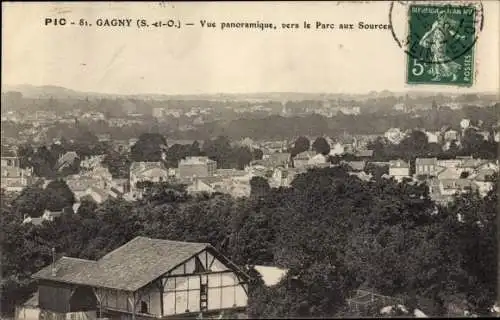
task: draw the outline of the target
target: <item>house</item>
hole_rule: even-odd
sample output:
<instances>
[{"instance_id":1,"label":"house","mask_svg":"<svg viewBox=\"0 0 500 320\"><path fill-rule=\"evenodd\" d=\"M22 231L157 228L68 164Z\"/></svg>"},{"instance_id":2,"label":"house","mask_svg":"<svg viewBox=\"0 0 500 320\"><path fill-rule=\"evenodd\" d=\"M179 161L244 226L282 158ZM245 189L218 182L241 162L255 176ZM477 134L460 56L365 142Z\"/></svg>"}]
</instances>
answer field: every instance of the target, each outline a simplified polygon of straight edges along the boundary
<instances>
[{"instance_id":1,"label":"house","mask_svg":"<svg viewBox=\"0 0 500 320\"><path fill-rule=\"evenodd\" d=\"M312 151L305 151L296 155L293 159L293 164L295 168L305 167L306 165L310 163L310 160L314 158L316 156L316 152Z\"/></svg>"},{"instance_id":2,"label":"house","mask_svg":"<svg viewBox=\"0 0 500 320\"><path fill-rule=\"evenodd\" d=\"M202 315L207 316L217 314L225 310L238 312L244 311L247 305L249 276L237 266L208 243L183 242L149 238L139 236L107 254L98 261L63 257L34 274L33 278L38 280L39 308L55 316L67 317L72 313L89 314L91 318L102 317L128 319L163 319Z\"/></svg>"},{"instance_id":3,"label":"house","mask_svg":"<svg viewBox=\"0 0 500 320\"><path fill-rule=\"evenodd\" d=\"M366 181L370 181L373 177L373 175L371 174L367 174L366 172L362 171L358 171L354 172L349 172L347 173L351 176L355 176L361 180Z\"/></svg>"},{"instance_id":4,"label":"house","mask_svg":"<svg viewBox=\"0 0 500 320\"><path fill-rule=\"evenodd\" d=\"M97 137L99 142L106 142L111 140L111 135L108 133L105 133L101 134L96 134Z\"/></svg>"},{"instance_id":5,"label":"house","mask_svg":"<svg viewBox=\"0 0 500 320\"><path fill-rule=\"evenodd\" d=\"M389 163L389 176L394 177L397 181L401 181L405 178L410 176L410 166L408 162L401 160L391 160Z\"/></svg>"},{"instance_id":6,"label":"house","mask_svg":"<svg viewBox=\"0 0 500 320\"><path fill-rule=\"evenodd\" d=\"M225 179L220 186L217 186L216 191L228 194L235 198L244 197L248 197L251 192L250 180L249 175L245 177L233 177L229 179Z\"/></svg>"},{"instance_id":7,"label":"house","mask_svg":"<svg viewBox=\"0 0 500 320\"><path fill-rule=\"evenodd\" d=\"M75 176L68 177L65 182L73 193L75 197L76 201L81 201L79 200L87 195L87 190L92 187L103 188L104 186L101 180L91 177L81 177L78 175L73 175Z\"/></svg>"},{"instance_id":8,"label":"house","mask_svg":"<svg viewBox=\"0 0 500 320\"><path fill-rule=\"evenodd\" d=\"M253 166L260 165L268 168L273 169L277 167L281 167L288 168L291 164L292 160L291 155L290 153L277 152L279 153L272 153L266 156L261 160L254 160L250 162L250 165Z\"/></svg>"},{"instance_id":9,"label":"house","mask_svg":"<svg viewBox=\"0 0 500 320\"><path fill-rule=\"evenodd\" d=\"M364 160L365 160L369 159L373 157L374 151L372 150L360 150L355 153L355 156Z\"/></svg>"},{"instance_id":10,"label":"house","mask_svg":"<svg viewBox=\"0 0 500 320\"><path fill-rule=\"evenodd\" d=\"M289 187L291 183L297 174L297 169L293 168L275 168L269 181L271 187Z\"/></svg>"},{"instance_id":11,"label":"house","mask_svg":"<svg viewBox=\"0 0 500 320\"><path fill-rule=\"evenodd\" d=\"M456 167L444 167L443 170L437 173L437 177L439 180L446 179L458 179L462 176L463 172L467 172L464 169Z\"/></svg>"},{"instance_id":12,"label":"house","mask_svg":"<svg viewBox=\"0 0 500 320\"><path fill-rule=\"evenodd\" d=\"M479 191L479 187L474 182L469 179L462 179L445 179L439 180L439 187L441 195L453 195L457 193L462 193L470 190L473 191Z\"/></svg>"},{"instance_id":13,"label":"house","mask_svg":"<svg viewBox=\"0 0 500 320\"><path fill-rule=\"evenodd\" d=\"M467 156L463 157L458 156L456 157L459 161L460 159L460 164L457 166L466 170L472 171L484 164L488 162L488 161L480 159L475 159L471 156Z\"/></svg>"},{"instance_id":14,"label":"house","mask_svg":"<svg viewBox=\"0 0 500 320\"><path fill-rule=\"evenodd\" d=\"M206 192L207 193L212 193L216 192L215 187L216 186L212 187L209 181L204 180L206 179L196 178L186 187L186 191L190 194L202 193ZM220 182L221 181L223 180L219 178Z\"/></svg>"},{"instance_id":15,"label":"house","mask_svg":"<svg viewBox=\"0 0 500 320\"><path fill-rule=\"evenodd\" d=\"M169 173L168 171L161 162L132 162L130 169L130 184L129 182L130 190L133 192L137 191L137 182L153 182L155 183L160 182L167 181L169 177Z\"/></svg>"},{"instance_id":16,"label":"house","mask_svg":"<svg viewBox=\"0 0 500 320\"><path fill-rule=\"evenodd\" d=\"M248 174L245 170L229 169L217 169L215 175L215 176L226 177L239 177L244 176Z\"/></svg>"},{"instance_id":17,"label":"house","mask_svg":"<svg viewBox=\"0 0 500 320\"><path fill-rule=\"evenodd\" d=\"M266 160L266 165L274 168L277 167L281 166L286 168L290 165L292 160L291 155L291 153L283 152L278 152L276 153L270 154Z\"/></svg>"},{"instance_id":18,"label":"house","mask_svg":"<svg viewBox=\"0 0 500 320\"><path fill-rule=\"evenodd\" d=\"M91 171L85 172L82 176L87 176L99 179L101 180L104 187L107 187L111 183L113 179L111 174L108 168L102 167L96 167Z\"/></svg>"},{"instance_id":19,"label":"house","mask_svg":"<svg viewBox=\"0 0 500 320\"><path fill-rule=\"evenodd\" d=\"M307 165L315 167L316 166L320 166L328 163L328 157L320 153L319 153L315 155L308 161Z\"/></svg>"},{"instance_id":20,"label":"house","mask_svg":"<svg viewBox=\"0 0 500 320\"><path fill-rule=\"evenodd\" d=\"M104 157L103 155L95 155L97 156L92 156L84 158L80 163L80 168L83 169L91 171L95 169L96 168L101 167L101 162L103 161Z\"/></svg>"},{"instance_id":21,"label":"house","mask_svg":"<svg viewBox=\"0 0 500 320\"><path fill-rule=\"evenodd\" d=\"M417 158L415 162L415 175L418 176L435 176L440 169L440 168L437 163L437 158Z\"/></svg>"},{"instance_id":22,"label":"house","mask_svg":"<svg viewBox=\"0 0 500 320\"><path fill-rule=\"evenodd\" d=\"M330 150L329 155L333 156L337 155L341 155L341 154L345 153L345 149L343 145L341 143L337 142L333 144L332 143Z\"/></svg>"},{"instance_id":23,"label":"house","mask_svg":"<svg viewBox=\"0 0 500 320\"><path fill-rule=\"evenodd\" d=\"M184 159L181 159L178 166L179 172L179 177L182 178L197 176L195 177L206 177L215 175L217 169L217 165L216 161L212 160L207 157L188 157Z\"/></svg>"},{"instance_id":24,"label":"house","mask_svg":"<svg viewBox=\"0 0 500 320\"><path fill-rule=\"evenodd\" d=\"M57 170L59 171L66 167L70 166L76 161L80 158L79 157L77 153L73 151L69 151L59 157L59 158L56 165Z\"/></svg>"},{"instance_id":25,"label":"house","mask_svg":"<svg viewBox=\"0 0 500 320\"><path fill-rule=\"evenodd\" d=\"M469 178L470 179L478 186L478 190L480 194L481 195L485 197L488 192L492 190L494 183L495 183L493 179L494 175L498 172L498 169L490 168L486 167L486 168L479 169L474 172Z\"/></svg>"},{"instance_id":26,"label":"house","mask_svg":"<svg viewBox=\"0 0 500 320\"><path fill-rule=\"evenodd\" d=\"M398 128L389 128L384 134L384 136L390 143L395 144L399 144L405 138L405 134Z\"/></svg>"},{"instance_id":27,"label":"house","mask_svg":"<svg viewBox=\"0 0 500 320\"><path fill-rule=\"evenodd\" d=\"M245 168L245 170L248 174L250 176L260 176L266 178L268 178L272 176L273 170L272 168L268 167L258 164L251 164Z\"/></svg>"},{"instance_id":28,"label":"house","mask_svg":"<svg viewBox=\"0 0 500 320\"><path fill-rule=\"evenodd\" d=\"M348 164L346 165L349 166L352 171L356 172L360 172L364 170L366 166L366 161L346 161L342 163Z\"/></svg>"},{"instance_id":29,"label":"house","mask_svg":"<svg viewBox=\"0 0 500 320\"><path fill-rule=\"evenodd\" d=\"M354 153L356 150L358 146L357 138L353 136L351 136L347 134L343 134L335 139L337 144L338 142L342 147L343 148L345 153Z\"/></svg>"},{"instance_id":30,"label":"house","mask_svg":"<svg viewBox=\"0 0 500 320\"><path fill-rule=\"evenodd\" d=\"M428 141L428 143L439 143L441 139L441 137L440 132L432 132L426 131L425 133L427 137Z\"/></svg>"},{"instance_id":31,"label":"house","mask_svg":"<svg viewBox=\"0 0 500 320\"><path fill-rule=\"evenodd\" d=\"M86 191L86 196L88 196L92 198L92 200L99 204L102 203L108 199L110 195L107 191L101 188L94 186L90 186Z\"/></svg>"},{"instance_id":32,"label":"house","mask_svg":"<svg viewBox=\"0 0 500 320\"><path fill-rule=\"evenodd\" d=\"M61 216L63 212L61 211L53 211L45 210L42 216L36 218L32 218L28 216L24 218L23 222L21 223L25 224L29 223L35 225L40 225L45 221L54 221L56 217L57 218Z\"/></svg>"},{"instance_id":33,"label":"house","mask_svg":"<svg viewBox=\"0 0 500 320\"><path fill-rule=\"evenodd\" d=\"M283 151L287 149L287 141L268 141L270 142L266 142L261 145L263 151L265 150L270 154L276 153L280 153L285 152Z\"/></svg>"},{"instance_id":34,"label":"house","mask_svg":"<svg viewBox=\"0 0 500 320\"><path fill-rule=\"evenodd\" d=\"M437 160L437 165L444 168L454 168L458 167L461 163L462 161L459 159L448 159L446 160Z\"/></svg>"},{"instance_id":35,"label":"house","mask_svg":"<svg viewBox=\"0 0 500 320\"><path fill-rule=\"evenodd\" d=\"M1 170L0 187L7 192L21 192L25 187L34 183L35 179L33 173L33 169L31 168L24 169L20 167L20 161L18 157L14 154L9 154L3 153L1 157Z\"/></svg>"},{"instance_id":36,"label":"house","mask_svg":"<svg viewBox=\"0 0 500 320\"><path fill-rule=\"evenodd\" d=\"M444 134L444 141L455 141L459 140L459 132L455 130L447 130Z\"/></svg>"}]
</instances>

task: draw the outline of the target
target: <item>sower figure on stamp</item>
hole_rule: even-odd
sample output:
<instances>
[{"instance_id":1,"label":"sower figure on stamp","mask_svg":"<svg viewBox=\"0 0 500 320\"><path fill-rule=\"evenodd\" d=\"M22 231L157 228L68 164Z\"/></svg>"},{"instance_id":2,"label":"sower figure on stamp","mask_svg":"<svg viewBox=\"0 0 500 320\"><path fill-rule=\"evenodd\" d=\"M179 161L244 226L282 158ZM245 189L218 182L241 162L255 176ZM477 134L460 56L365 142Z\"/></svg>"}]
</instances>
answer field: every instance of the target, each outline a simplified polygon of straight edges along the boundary
<instances>
[{"instance_id":1,"label":"sower figure on stamp","mask_svg":"<svg viewBox=\"0 0 500 320\"><path fill-rule=\"evenodd\" d=\"M448 36L456 37L457 36L461 39L465 39L465 35L457 35L456 30L458 22L448 17L444 11L440 11L438 14L437 20L433 23L431 29L424 34L419 43L422 47L429 48L432 54L432 60L433 64L429 70L429 73L435 77L431 81L438 81L443 77L452 78L452 81L456 81L457 77L457 71L461 68L460 64L454 61L449 61L451 60L446 53L446 45Z\"/></svg>"}]
</instances>

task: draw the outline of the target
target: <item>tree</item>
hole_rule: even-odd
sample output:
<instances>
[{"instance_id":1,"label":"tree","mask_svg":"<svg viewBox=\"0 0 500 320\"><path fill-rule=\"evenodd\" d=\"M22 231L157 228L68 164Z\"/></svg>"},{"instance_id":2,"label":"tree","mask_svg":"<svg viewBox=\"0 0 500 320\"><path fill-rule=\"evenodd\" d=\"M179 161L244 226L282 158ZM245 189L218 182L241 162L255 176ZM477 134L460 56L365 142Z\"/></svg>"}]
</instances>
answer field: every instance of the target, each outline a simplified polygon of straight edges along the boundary
<instances>
[{"instance_id":1,"label":"tree","mask_svg":"<svg viewBox=\"0 0 500 320\"><path fill-rule=\"evenodd\" d=\"M235 166L237 169L242 170L253 160L253 155L251 150L247 147L237 147L233 149L233 160L235 163L236 161Z\"/></svg>"},{"instance_id":2,"label":"tree","mask_svg":"<svg viewBox=\"0 0 500 320\"><path fill-rule=\"evenodd\" d=\"M13 211L21 217L25 215L32 217L40 217L43 213L46 207L47 203L47 199L43 189L40 187L35 185L33 186L29 186L23 189L21 193L13 202Z\"/></svg>"},{"instance_id":3,"label":"tree","mask_svg":"<svg viewBox=\"0 0 500 320\"><path fill-rule=\"evenodd\" d=\"M302 152L307 151L310 149L310 141L307 137L301 136L295 141L295 142L293 147L291 151L292 157Z\"/></svg>"},{"instance_id":4,"label":"tree","mask_svg":"<svg viewBox=\"0 0 500 320\"><path fill-rule=\"evenodd\" d=\"M75 202L75 198L73 193L64 180L57 179L52 181L46 186L45 191L45 196L47 199L47 203L46 208L51 211L60 211L67 207L71 207Z\"/></svg>"},{"instance_id":5,"label":"tree","mask_svg":"<svg viewBox=\"0 0 500 320\"><path fill-rule=\"evenodd\" d=\"M113 150L108 150L109 152L103 157L102 164L107 167L113 178L118 179L129 179L129 171L131 163L127 155L116 152Z\"/></svg>"},{"instance_id":6,"label":"tree","mask_svg":"<svg viewBox=\"0 0 500 320\"><path fill-rule=\"evenodd\" d=\"M328 155L330 151L330 147L328 143L325 138L321 137L319 137L313 142L312 146L313 150L320 154L327 155Z\"/></svg>"},{"instance_id":7,"label":"tree","mask_svg":"<svg viewBox=\"0 0 500 320\"><path fill-rule=\"evenodd\" d=\"M250 181L251 191L251 195L256 196L261 196L265 195L270 191L270 187L268 182L265 178L258 176L253 176Z\"/></svg>"},{"instance_id":8,"label":"tree","mask_svg":"<svg viewBox=\"0 0 500 320\"><path fill-rule=\"evenodd\" d=\"M260 149L253 149L252 153L253 155L253 160L261 160L263 157L263 151Z\"/></svg>"},{"instance_id":9,"label":"tree","mask_svg":"<svg viewBox=\"0 0 500 320\"><path fill-rule=\"evenodd\" d=\"M162 135L155 133L144 133L139 136L138 141L132 146L131 151L131 160L135 162L156 162L161 161L162 157L162 149L167 147L167 143L165 139Z\"/></svg>"},{"instance_id":10,"label":"tree","mask_svg":"<svg viewBox=\"0 0 500 320\"><path fill-rule=\"evenodd\" d=\"M32 167L32 159L35 153L34 149L33 148L30 144L25 144L20 146L17 153L20 160L20 166L21 168L25 168Z\"/></svg>"},{"instance_id":11,"label":"tree","mask_svg":"<svg viewBox=\"0 0 500 320\"><path fill-rule=\"evenodd\" d=\"M409 136L404 139L399 145L398 148L401 154L404 155L404 159L407 159L419 157L425 157L429 155L429 146L428 139L425 133L419 130L413 130Z\"/></svg>"},{"instance_id":12,"label":"tree","mask_svg":"<svg viewBox=\"0 0 500 320\"><path fill-rule=\"evenodd\" d=\"M226 136L220 136L213 140L207 140L203 145L203 152L211 159L216 161L219 168L230 168L232 162L231 157L232 159L232 150L231 146L230 141Z\"/></svg>"},{"instance_id":13,"label":"tree","mask_svg":"<svg viewBox=\"0 0 500 320\"><path fill-rule=\"evenodd\" d=\"M377 165L370 162L368 163L367 163L365 171L369 174L371 174L375 179L379 179L384 175L390 174L389 173L389 166L387 165Z\"/></svg>"}]
</instances>

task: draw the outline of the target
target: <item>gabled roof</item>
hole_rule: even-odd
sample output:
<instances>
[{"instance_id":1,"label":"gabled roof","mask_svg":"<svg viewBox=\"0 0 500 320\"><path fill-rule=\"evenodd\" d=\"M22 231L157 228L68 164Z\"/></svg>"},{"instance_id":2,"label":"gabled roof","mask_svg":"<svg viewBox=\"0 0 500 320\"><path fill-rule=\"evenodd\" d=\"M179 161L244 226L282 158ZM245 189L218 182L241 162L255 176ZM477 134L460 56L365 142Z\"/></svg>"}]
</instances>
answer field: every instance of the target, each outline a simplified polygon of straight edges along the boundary
<instances>
[{"instance_id":1,"label":"gabled roof","mask_svg":"<svg viewBox=\"0 0 500 320\"><path fill-rule=\"evenodd\" d=\"M56 277L52 276L50 264L32 276L36 279L43 279L85 285L129 291L136 291L166 273L170 271L180 264L207 248L211 248L211 244L174 241L148 238L139 236L120 247L109 253L97 261L86 260L64 257L56 262Z\"/></svg>"},{"instance_id":2,"label":"gabled roof","mask_svg":"<svg viewBox=\"0 0 500 320\"><path fill-rule=\"evenodd\" d=\"M366 165L366 161L346 161L348 162L344 162L353 170L363 171Z\"/></svg>"},{"instance_id":3,"label":"gabled roof","mask_svg":"<svg viewBox=\"0 0 500 320\"><path fill-rule=\"evenodd\" d=\"M68 152L67 152L59 158L58 163L60 165L64 164L65 163L71 163L75 161L75 160L79 158L78 154L74 151L70 151Z\"/></svg>"}]
</instances>

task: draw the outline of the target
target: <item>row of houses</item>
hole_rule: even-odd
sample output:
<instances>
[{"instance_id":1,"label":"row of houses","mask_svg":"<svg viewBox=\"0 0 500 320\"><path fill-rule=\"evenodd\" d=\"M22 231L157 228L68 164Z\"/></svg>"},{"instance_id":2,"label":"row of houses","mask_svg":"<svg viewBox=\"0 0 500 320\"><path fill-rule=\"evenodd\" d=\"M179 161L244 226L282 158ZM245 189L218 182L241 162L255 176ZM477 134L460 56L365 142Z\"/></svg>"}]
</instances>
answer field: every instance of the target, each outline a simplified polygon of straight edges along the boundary
<instances>
[{"instance_id":1,"label":"row of houses","mask_svg":"<svg viewBox=\"0 0 500 320\"><path fill-rule=\"evenodd\" d=\"M417 158L415 161L415 173L411 175L410 163L402 160L393 160L388 163L389 169L389 176L394 178L399 181L406 179L424 179L428 181L432 198L439 203L445 204L452 200L453 196L458 192L463 192L468 190L477 191L483 196L487 194L492 188L494 183L492 179L493 175L498 171L498 162L479 159L475 159L472 157L457 157L454 159L444 160L440 160L436 158Z\"/></svg>"}]
</instances>

